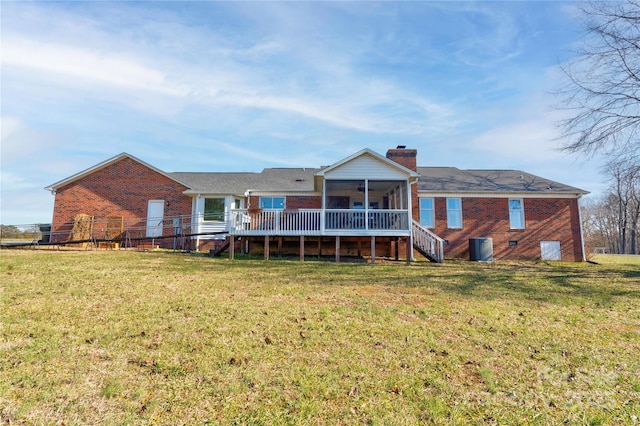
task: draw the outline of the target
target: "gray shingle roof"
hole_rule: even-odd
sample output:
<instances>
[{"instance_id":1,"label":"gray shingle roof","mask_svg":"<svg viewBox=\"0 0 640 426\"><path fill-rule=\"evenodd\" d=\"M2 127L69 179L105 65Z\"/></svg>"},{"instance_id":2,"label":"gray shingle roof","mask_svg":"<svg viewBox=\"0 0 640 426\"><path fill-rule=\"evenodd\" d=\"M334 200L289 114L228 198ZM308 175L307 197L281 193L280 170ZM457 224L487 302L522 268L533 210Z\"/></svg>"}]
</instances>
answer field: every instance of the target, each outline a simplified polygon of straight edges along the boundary
<instances>
[{"instance_id":1,"label":"gray shingle roof","mask_svg":"<svg viewBox=\"0 0 640 426\"><path fill-rule=\"evenodd\" d=\"M457 192L474 193L533 193L556 194L588 194L586 191L518 170L463 170L453 167L418 167L419 178L417 183L419 192L432 192L453 193ZM230 194L242 195L248 190L268 192L314 192L314 175L321 169L315 168L268 168L259 173L189 172L166 173L170 176L189 186L191 193Z\"/></svg>"},{"instance_id":2,"label":"gray shingle roof","mask_svg":"<svg viewBox=\"0 0 640 426\"><path fill-rule=\"evenodd\" d=\"M589 192L518 170L463 170L453 167L418 167L418 172L421 176L418 180L418 192L463 192L494 193L498 192L521 193L577 194L585 194Z\"/></svg>"},{"instance_id":3,"label":"gray shingle roof","mask_svg":"<svg viewBox=\"0 0 640 426\"><path fill-rule=\"evenodd\" d=\"M191 188L189 192L195 192L217 194L244 194L246 190L289 192L314 192L314 175L321 169L311 168L268 168L259 173L245 173L203 172L199 173L189 172L176 172L167 174L184 183Z\"/></svg>"}]
</instances>

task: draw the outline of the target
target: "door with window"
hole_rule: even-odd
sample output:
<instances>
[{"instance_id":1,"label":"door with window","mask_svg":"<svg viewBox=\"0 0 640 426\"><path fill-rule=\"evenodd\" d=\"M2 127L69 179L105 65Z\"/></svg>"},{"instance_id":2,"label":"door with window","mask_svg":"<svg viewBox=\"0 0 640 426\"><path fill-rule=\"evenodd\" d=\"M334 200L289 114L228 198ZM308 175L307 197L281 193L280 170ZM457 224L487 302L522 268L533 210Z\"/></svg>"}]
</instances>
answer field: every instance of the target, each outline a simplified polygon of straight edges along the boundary
<instances>
[{"instance_id":1,"label":"door with window","mask_svg":"<svg viewBox=\"0 0 640 426\"><path fill-rule=\"evenodd\" d=\"M350 222L350 228L355 229L363 229L365 224L364 217L364 199L359 199L353 200L352 198L351 203L351 208L354 210L363 210L363 212L355 212L351 213Z\"/></svg>"},{"instance_id":2,"label":"door with window","mask_svg":"<svg viewBox=\"0 0 640 426\"><path fill-rule=\"evenodd\" d=\"M146 237L151 237L149 238L157 237L162 235L162 229L164 210L165 200L149 200L148 203L147 217L146 228Z\"/></svg>"}]
</instances>

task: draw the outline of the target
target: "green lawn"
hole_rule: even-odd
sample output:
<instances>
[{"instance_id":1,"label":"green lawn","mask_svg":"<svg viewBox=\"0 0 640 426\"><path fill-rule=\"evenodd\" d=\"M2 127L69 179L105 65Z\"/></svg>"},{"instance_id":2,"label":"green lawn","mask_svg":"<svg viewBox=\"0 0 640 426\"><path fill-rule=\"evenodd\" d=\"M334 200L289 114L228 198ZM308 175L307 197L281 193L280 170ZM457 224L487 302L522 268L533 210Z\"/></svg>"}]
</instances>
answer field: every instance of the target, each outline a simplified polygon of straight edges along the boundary
<instances>
[{"instance_id":1,"label":"green lawn","mask_svg":"<svg viewBox=\"0 0 640 426\"><path fill-rule=\"evenodd\" d=\"M612 254L595 254L590 257L589 260L594 261L601 264L610 265L624 265L635 266L640 267L640 255Z\"/></svg>"},{"instance_id":2,"label":"green lawn","mask_svg":"<svg viewBox=\"0 0 640 426\"><path fill-rule=\"evenodd\" d=\"M444 424L611 425L640 423L640 265L632 262L591 264L506 262L486 263L462 262L370 265L276 260L228 260L162 252L1 250L0 259L0 424L330 424Z\"/></svg>"}]
</instances>

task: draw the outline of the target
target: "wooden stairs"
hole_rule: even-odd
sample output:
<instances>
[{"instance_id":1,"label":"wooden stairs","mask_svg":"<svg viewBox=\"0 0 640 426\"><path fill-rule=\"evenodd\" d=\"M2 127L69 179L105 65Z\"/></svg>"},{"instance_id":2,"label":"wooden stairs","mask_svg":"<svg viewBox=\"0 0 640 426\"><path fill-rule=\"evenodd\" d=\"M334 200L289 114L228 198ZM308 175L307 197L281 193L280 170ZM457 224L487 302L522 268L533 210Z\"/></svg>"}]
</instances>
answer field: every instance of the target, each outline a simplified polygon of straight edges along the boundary
<instances>
[{"instance_id":1,"label":"wooden stairs","mask_svg":"<svg viewBox=\"0 0 640 426\"><path fill-rule=\"evenodd\" d=\"M211 257L219 256L220 255L224 252L228 250L230 246L232 237L228 236L227 236L223 245L222 245L216 249L214 249L210 250L209 255ZM234 242L235 241L239 240L239 238L234 238Z\"/></svg>"},{"instance_id":2,"label":"wooden stairs","mask_svg":"<svg viewBox=\"0 0 640 426\"><path fill-rule=\"evenodd\" d=\"M444 240L431 231L423 227L414 219L412 229L413 245L415 250L417 251L432 262L439 263L444 263Z\"/></svg>"}]
</instances>

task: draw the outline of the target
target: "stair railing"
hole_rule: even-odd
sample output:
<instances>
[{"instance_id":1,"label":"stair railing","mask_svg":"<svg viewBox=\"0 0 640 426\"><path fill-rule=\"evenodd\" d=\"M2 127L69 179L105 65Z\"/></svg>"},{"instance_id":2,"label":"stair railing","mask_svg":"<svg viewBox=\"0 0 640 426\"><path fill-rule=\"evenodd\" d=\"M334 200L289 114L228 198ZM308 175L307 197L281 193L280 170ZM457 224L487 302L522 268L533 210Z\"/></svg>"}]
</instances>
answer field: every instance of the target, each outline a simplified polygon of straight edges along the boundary
<instances>
[{"instance_id":1,"label":"stair railing","mask_svg":"<svg viewBox=\"0 0 640 426\"><path fill-rule=\"evenodd\" d=\"M444 240L428 229L424 227L417 221L413 220L412 230L413 242L414 246L420 250L424 254L429 255L427 256L438 263L442 263L444 260Z\"/></svg>"}]
</instances>

